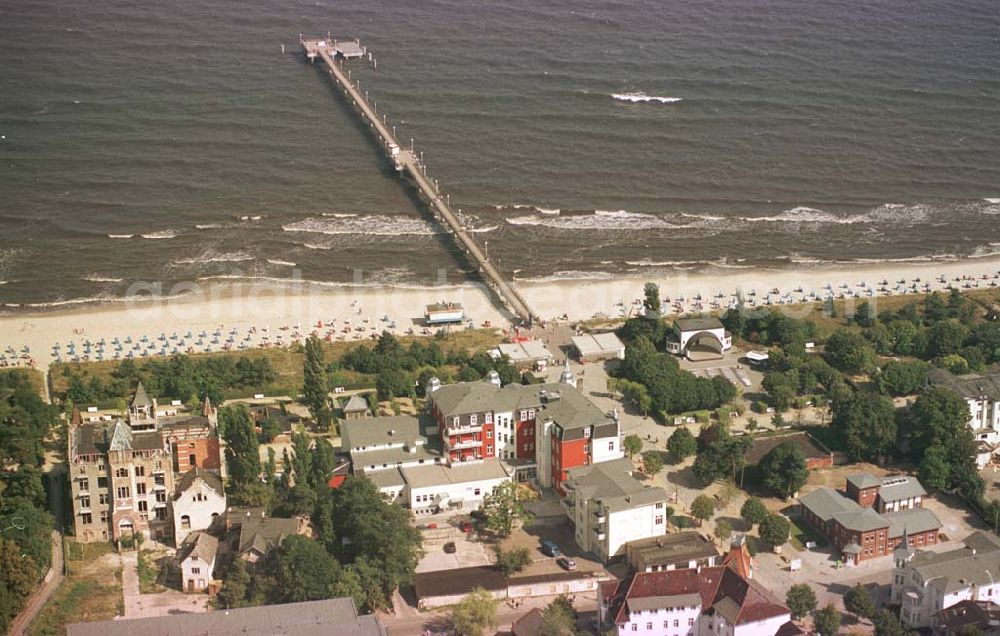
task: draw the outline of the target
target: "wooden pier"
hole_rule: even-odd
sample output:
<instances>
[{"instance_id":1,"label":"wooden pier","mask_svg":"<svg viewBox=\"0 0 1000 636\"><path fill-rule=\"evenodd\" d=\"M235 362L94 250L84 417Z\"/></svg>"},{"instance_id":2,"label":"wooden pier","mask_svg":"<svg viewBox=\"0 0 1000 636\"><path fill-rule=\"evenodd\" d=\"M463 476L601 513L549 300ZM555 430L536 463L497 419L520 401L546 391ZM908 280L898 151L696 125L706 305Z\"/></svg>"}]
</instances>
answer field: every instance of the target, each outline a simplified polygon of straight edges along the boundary
<instances>
[{"instance_id":1,"label":"wooden pier","mask_svg":"<svg viewBox=\"0 0 1000 636\"><path fill-rule=\"evenodd\" d=\"M318 57L324 62L330 74L377 136L383 149L395 165L397 171L408 175L418 190L427 201L433 214L453 236L458 244L477 265L481 274L500 300L515 317L525 324L531 325L535 318L524 298L506 281L451 208L449 200L439 189L436 182L427 176L425 165L413 150L404 148L400 145L383 114L380 118L373 103L369 103L366 95L343 67L343 59L362 57L367 53L357 40L342 42L329 38L305 38L299 38L308 59L313 62Z\"/></svg>"}]
</instances>

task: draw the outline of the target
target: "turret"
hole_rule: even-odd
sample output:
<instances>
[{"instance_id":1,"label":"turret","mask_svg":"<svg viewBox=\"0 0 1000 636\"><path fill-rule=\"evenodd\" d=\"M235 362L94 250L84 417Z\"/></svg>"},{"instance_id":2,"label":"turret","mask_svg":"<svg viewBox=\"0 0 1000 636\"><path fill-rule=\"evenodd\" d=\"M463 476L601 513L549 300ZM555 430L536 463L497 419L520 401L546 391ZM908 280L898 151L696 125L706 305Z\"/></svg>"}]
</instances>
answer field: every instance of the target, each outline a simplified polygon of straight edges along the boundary
<instances>
[{"instance_id":1,"label":"turret","mask_svg":"<svg viewBox=\"0 0 1000 636\"><path fill-rule=\"evenodd\" d=\"M487 381L499 387L503 386L502 385L501 380L499 374L496 370L490 370L487 376Z\"/></svg>"},{"instance_id":2,"label":"turret","mask_svg":"<svg viewBox=\"0 0 1000 636\"><path fill-rule=\"evenodd\" d=\"M441 388L441 383L440 379L436 377L430 377L424 392L428 395L436 391Z\"/></svg>"}]
</instances>

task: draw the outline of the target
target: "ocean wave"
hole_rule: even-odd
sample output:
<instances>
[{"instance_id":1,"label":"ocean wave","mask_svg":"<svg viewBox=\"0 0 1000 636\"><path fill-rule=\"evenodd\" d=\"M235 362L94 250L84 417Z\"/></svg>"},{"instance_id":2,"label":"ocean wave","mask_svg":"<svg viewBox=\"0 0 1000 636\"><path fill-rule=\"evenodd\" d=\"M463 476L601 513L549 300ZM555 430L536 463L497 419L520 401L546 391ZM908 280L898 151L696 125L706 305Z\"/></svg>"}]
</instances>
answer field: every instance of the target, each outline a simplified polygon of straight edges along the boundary
<instances>
[{"instance_id":1,"label":"ocean wave","mask_svg":"<svg viewBox=\"0 0 1000 636\"><path fill-rule=\"evenodd\" d=\"M444 231L434 224L419 218L398 216L380 216L370 215L344 218L309 218L281 226L285 232L316 233L330 235L350 235L393 236L412 235L433 236Z\"/></svg>"},{"instance_id":2,"label":"ocean wave","mask_svg":"<svg viewBox=\"0 0 1000 636\"><path fill-rule=\"evenodd\" d=\"M1000 255L1000 243L990 243L986 245L977 246L967 257L971 259L987 258Z\"/></svg>"},{"instance_id":3,"label":"ocean wave","mask_svg":"<svg viewBox=\"0 0 1000 636\"><path fill-rule=\"evenodd\" d=\"M266 259L268 263L280 266L295 267L297 263L275 259Z\"/></svg>"},{"instance_id":4,"label":"ocean wave","mask_svg":"<svg viewBox=\"0 0 1000 636\"><path fill-rule=\"evenodd\" d=\"M134 234L107 234L108 238L113 239L129 239L134 237Z\"/></svg>"},{"instance_id":5,"label":"ocean wave","mask_svg":"<svg viewBox=\"0 0 1000 636\"><path fill-rule=\"evenodd\" d=\"M234 219L238 221L258 221L262 219L266 215L257 214L259 215L234 215Z\"/></svg>"},{"instance_id":6,"label":"ocean wave","mask_svg":"<svg viewBox=\"0 0 1000 636\"><path fill-rule=\"evenodd\" d=\"M308 249L315 250L330 250L334 248L329 245L324 245L312 243L302 243L302 246Z\"/></svg>"},{"instance_id":7,"label":"ocean wave","mask_svg":"<svg viewBox=\"0 0 1000 636\"><path fill-rule=\"evenodd\" d=\"M337 218L352 218L360 216L356 213L323 213L320 215L324 217Z\"/></svg>"},{"instance_id":8,"label":"ocean wave","mask_svg":"<svg viewBox=\"0 0 1000 636\"><path fill-rule=\"evenodd\" d=\"M170 239L175 238L178 234L177 230L169 229L164 230L146 233L141 234L140 236L145 239Z\"/></svg>"},{"instance_id":9,"label":"ocean wave","mask_svg":"<svg viewBox=\"0 0 1000 636\"><path fill-rule=\"evenodd\" d=\"M199 256L179 259L173 262L174 265L195 264L204 264L220 262L239 262L253 260L253 256L245 252L220 253L210 250Z\"/></svg>"},{"instance_id":10,"label":"ocean wave","mask_svg":"<svg viewBox=\"0 0 1000 636\"><path fill-rule=\"evenodd\" d=\"M675 229L679 227L656 215L645 213L630 212L626 210L611 211L597 210L591 214L569 215L528 215L512 217L505 219L506 223L516 226L540 226L557 229L568 230L614 230L635 231L659 229Z\"/></svg>"},{"instance_id":11,"label":"ocean wave","mask_svg":"<svg viewBox=\"0 0 1000 636\"><path fill-rule=\"evenodd\" d=\"M984 201L991 204L1000 204L1000 198L996 198L987 197L983 198L983 202Z\"/></svg>"},{"instance_id":12,"label":"ocean wave","mask_svg":"<svg viewBox=\"0 0 1000 636\"><path fill-rule=\"evenodd\" d=\"M223 224L213 223L207 224L195 224L195 228L200 230L213 229L219 229L223 227Z\"/></svg>"},{"instance_id":13,"label":"ocean wave","mask_svg":"<svg viewBox=\"0 0 1000 636\"><path fill-rule=\"evenodd\" d=\"M751 222L805 223L826 224L842 224L847 225L851 224L871 222L873 220L867 215L861 215L841 216L814 208L799 206L782 212L777 215L756 217L738 217L739 220Z\"/></svg>"},{"instance_id":14,"label":"ocean wave","mask_svg":"<svg viewBox=\"0 0 1000 636\"><path fill-rule=\"evenodd\" d=\"M664 104L681 102L684 98L665 96L655 96L647 95L645 92L639 91L638 92L618 93L610 95L614 100L623 101L634 103L655 102Z\"/></svg>"},{"instance_id":15,"label":"ocean wave","mask_svg":"<svg viewBox=\"0 0 1000 636\"><path fill-rule=\"evenodd\" d=\"M88 276L84 276L83 280L96 283L118 283L123 282L124 279L122 278L109 277L96 275L92 275Z\"/></svg>"}]
</instances>

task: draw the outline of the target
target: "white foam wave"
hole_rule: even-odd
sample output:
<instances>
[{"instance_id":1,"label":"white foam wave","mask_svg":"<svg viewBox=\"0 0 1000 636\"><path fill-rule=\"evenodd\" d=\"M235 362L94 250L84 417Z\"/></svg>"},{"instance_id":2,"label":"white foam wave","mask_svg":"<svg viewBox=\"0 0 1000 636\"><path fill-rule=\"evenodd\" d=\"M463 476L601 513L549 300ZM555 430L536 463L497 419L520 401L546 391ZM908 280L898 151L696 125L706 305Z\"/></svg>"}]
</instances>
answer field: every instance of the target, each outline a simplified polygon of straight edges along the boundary
<instances>
[{"instance_id":1,"label":"white foam wave","mask_svg":"<svg viewBox=\"0 0 1000 636\"><path fill-rule=\"evenodd\" d=\"M352 218L360 216L355 213L322 213L322 217L339 218Z\"/></svg>"},{"instance_id":2,"label":"white foam wave","mask_svg":"<svg viewBox=\"0 0 1000 636\"><path fill-rule=\"evenodd\" d=\"M872 222L868 215L840 216L818 209L801 206L784 211L777 215L756 217L739 217L740 220L751 222L809 223L828 224L850 224Z\"/></svg>"},{"instance_id":3,"label":"white foam wave","mask_svg":"<svg viewBox=\"0 0 1000 636\"><path fill-rule=\"evenodd\" d=\"M302 243L303 247L313 250L331 250L333 246L310 243Z\"/></svg>"},{"instance_id":4,"label":"white foam wave","mask_svg":"<svg viewBox=\"0 0 1000 636\"><path fill-rule=\"evenodd\" d=\"M591 214L575 215L532 215L518 216L505 219L508 224L516 226L542 226L550 228L566 230L628 230L632 231L662 229L670 229L678 227L655 215L644 213L629 212L625 210L611 211L598 210Z\"/></svg>"},{"instance_id":5,"label":"white foam wave","mask_svg":"<svg viewBox=\"0 0 1000 636\"><path fill-rule=\"evenodd\" d=\"M266 259L268 263L280 266L295 267L297 263L275 259Z\"/></svg>"},{"instance_id":6,"label":"white foam wave","mask_svg":"<svg viewBox=\"0 0 1000 636\"><path fill-rule=\"evenodd\" d=\"M995 204L1000 204L1000 198L996 198L986 197L982 200L988 203Z\"/></svg>"},{"instance_id":7,"label":"white foam wave","mask_svg":"<svg viewBox=\"0 0 1000 636\"><path fill-rule=\"evenodd\" d=\"M215 223L210 223L208 224L195 224L195 228L200 230L211 229L219 229L223 227L221 224Z\"/></svg>"},{"instance_id":8,"label":"white foam wave","mask_svg":"<svg viewBox=\"0 0 1000 636\"><path fill-rule=\"evenodd\" d=\"M618 93L610 95L612 98L619 101L624 101L634 103L655 102L664 104L681 102L684 98L665 96L661 96L647 95L645 92L639 91L638 92Z\"/></svg>"},{"instance_id":9,"label":"white foam wave","mask_svg":"<svg viewBox=\"0 0 1000 636\"><path fill-rule=\"evenodd\" d=\"M418 218L398 216L380 216L371 215L345 218L309 218L281 226L287 232L317 233L329 235L358 235L381 236L421 235L429 236L437 234L443 231L430 222Z\"/></svg>"},{"instance_id":10,"label":"white foam wave","mask_svg":"<svg viewBox=\"0 0 1000 636\"><path fill-rule=\"evenodd\" d=\"M140 236L145 239L170 239L174 238L178 235L177 230L169 229L164 230L146 233L141 234Z\"/></svg>"},{"instance_id":11,"label":"white foam wave","mask_svg":"<svg viewBox=\"0 0 1000 636\"><path fill-rule=\"evenodd\" d=\"M128 239L132 238L135 234L107 234L108 238L115 239Z\"/></svg>"},{"instance_id":12,"label":"white foam wave","mask_svg":"<svg viewBox=\"0 0 1000 636\"><path fill-rule=\"evenodd\" d=\"M559 215L562 211L558 208L553 208L549 209L540 207L536 209L540 214L547 215Z\"/></svg>"},{"instance_id":13,"label":"white foam wave","mask_svg":"<svg viewBox=\"0 0 1000 636\"><path fill-rule=\"evenodd\" d=\"M258 221L262 219L265 215L234 215L234 218L239 221Z\"/></svg>"},{"instance_id":14,"label":"white foam wave","mask_svg":"<svg viewBox=\"0 0 1000 636\"><path fill-rule=\"evenodd\" d=\"M101 283L118 283L123 282L124 279L122 278L109 277L96 275L84 276L83 279L90 282Z\"/></svg>"},{"instance_id":15,"label":"white foam wave","mask_svg":"<svg viewBox=\"0 0 1000 636\"><path fill-rule=\"evenodd\" d=\"M219 253L210 250L199 256L184 258L174 261L174 265L189 264L203 264L221 262L239 262L253 260L253 256L245 252Z\"/></svg>"},{"instance_id":16,"label":"white foam wave","mask_svg":"<svg viewBox=\"0 0 1000 636\"><path fill-rule=\"evenodd\" d=\"M993 257L999 255L1000 255L1000 243L988 243L990 244L976 247L969 255L968 258L973 259Z\"/></svg>"}]
</instances>

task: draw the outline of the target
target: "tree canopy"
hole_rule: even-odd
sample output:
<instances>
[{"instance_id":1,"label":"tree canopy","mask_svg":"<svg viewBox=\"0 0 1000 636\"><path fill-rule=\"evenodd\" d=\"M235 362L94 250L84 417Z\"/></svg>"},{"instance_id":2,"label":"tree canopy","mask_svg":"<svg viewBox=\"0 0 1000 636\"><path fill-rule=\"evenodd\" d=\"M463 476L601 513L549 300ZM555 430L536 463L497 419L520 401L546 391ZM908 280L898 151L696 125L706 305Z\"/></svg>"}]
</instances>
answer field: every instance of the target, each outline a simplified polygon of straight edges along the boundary
<instances>
[{"instance_id":1,"label":"tree canopy","mask_svg":"<svg viewBox=\"0 0 1000 636\"><path fill-rule=\"evenodd\" d=\"M496 610L498 603L486 589L476 588L460 602L453 607L451 617L453 626L457 636L484 636L487 632L491 633L497 626Z\"/></svg>"},{"instance_id":2,"label":"tree canopy","mask_svg":"<svg viewBox=\"0 0 1000 636\"><path fill-rule=\"evenodd\" d=\"M801 450L793 442L785 441L772 449L762 458L757 468L762 480L763 484L777 496L786 499L790 497L800 489L806 482L808 475L805 458Z\"/></svg>"},{"instance_id":3,"label":"tree canopy","mask_svg":"<svg viewBox=\"0 0 1000 636\"><path fill-rule=\"evenodd\" d=\"M817 605L817 598L814 591L809 584L801 583L792 585L786 595L786 603L791 612L793 618L799 619L807 615L815 609Z\"/></svg>"}]
</instances>

